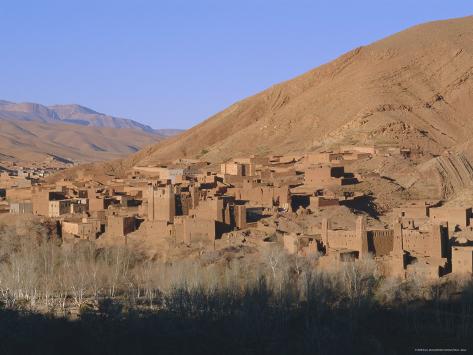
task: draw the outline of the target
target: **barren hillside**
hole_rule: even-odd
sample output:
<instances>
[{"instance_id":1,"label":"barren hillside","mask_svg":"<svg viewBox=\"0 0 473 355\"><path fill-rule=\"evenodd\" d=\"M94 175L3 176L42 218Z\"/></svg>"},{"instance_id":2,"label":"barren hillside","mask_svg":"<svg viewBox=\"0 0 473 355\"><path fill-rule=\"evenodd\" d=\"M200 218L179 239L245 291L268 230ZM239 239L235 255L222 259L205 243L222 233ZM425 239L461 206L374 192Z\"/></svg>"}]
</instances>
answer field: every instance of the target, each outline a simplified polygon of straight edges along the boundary
<instances>
[{"instance_id":1,"label":"barren hillside","mask_svg":"<svg viewBox=\"0 0 473 355\"><path fill-rule=\"evenodd\" d=\"M122 129L102 127L87 127L62 124L40 123L41 122L8 120L0 118L0 152L8 157L7 160L30 161L41 161L50 155L74 161L87 162L114 159L133 153L146 146L158 141L161 137L155 134L151 134L132 129Z\"/></svg>"},{"instance_id":2,"label":"barren hillside","mask_svg":"<svg viewBox=\"0 0 473 355\"><path fill-rule=\"evenodd\" d=\"M40 161L49 155L53 155L70 160L85 162L100 161L121 158L172 135L180 134L181 130L173 129L155 129L130 119L120 118L97 112L89 108L78 105L66 105L46 106L35 103L14 103L0 99L0 153L8 156L8 160L31 161Z\"/></svg>"},{"instance_id":3,"label":"barren hillside","mask_svg":"<svg viewBox=\"0 0 473 355\"><path fill-rule=\"evenodd\" d=\"M89 108L77 104L46 106L36 103L17 103L0 100L0 117L6 119L21 121L31 121L45 123L53 123L68 124L84 126L106 127L115 128L127 128L134 129L149 133L156 133L154 129L149 126L140 123L130 119L116 117L97 112Z\"/></svg>"},{"instance_id":4,"label":"barren hillside","mask_svg":"<svg viewBox=\"0 0 473 355\"><path fill-rule=\"evenodd\" d=\"M433 156L468 140L473 127L473 17L434 22L416 26L367 46L354 49L335 60L291 80L274 86L254 96L238 102L182 134L130 157L125 166L163 161L182 156L198 156L210 160L219 160L244 153L280 153L312 150L340 143L396 143L422 151L426 157Z\"/></svg>"},{"instance_id":5,"label":"barren hillside","mask_svg":"<svg viewBox=\"0 0 473 355\"><path fill-rule=\"evenodd\" d=\"M151 127L130 119L120 118L97 112L89 108L74 104L69 105L58 105L50 106L49 109L53 110L64 123L88 126L137 129L149 133L154 133L154 131Z\"/></svg>"}]
</instances>

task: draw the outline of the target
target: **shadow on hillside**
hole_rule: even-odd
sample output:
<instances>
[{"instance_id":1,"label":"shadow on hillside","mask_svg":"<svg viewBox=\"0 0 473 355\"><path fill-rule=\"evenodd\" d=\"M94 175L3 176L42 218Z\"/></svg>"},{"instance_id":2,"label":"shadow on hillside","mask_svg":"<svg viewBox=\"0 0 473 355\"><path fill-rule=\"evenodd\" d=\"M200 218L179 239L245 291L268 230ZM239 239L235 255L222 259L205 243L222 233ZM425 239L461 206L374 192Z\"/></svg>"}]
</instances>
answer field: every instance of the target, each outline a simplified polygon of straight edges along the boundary
<instances>
[{"instance_id":1,"label":"shadow on hillside","mask_svg":"<svg viewBox=\"0 0 473 355\"><path fill-rule=\"evenodd\" d=\"M340 203L351 209L356 211L360 211L369 214L369 216L373 218L378 219L380 214L377 210L375 202L373 196L365 195L360 197L353 200L347 200Z\"/></svg>"}]
</instances>

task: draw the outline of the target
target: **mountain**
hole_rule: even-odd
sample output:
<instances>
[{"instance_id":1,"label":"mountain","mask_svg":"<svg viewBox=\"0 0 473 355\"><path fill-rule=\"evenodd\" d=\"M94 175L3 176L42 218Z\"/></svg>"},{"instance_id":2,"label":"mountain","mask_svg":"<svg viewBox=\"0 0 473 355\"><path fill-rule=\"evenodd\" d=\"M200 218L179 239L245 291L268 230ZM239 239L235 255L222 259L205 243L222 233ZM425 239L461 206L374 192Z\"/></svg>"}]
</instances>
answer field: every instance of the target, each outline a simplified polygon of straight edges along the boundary
<instances>
[{"instance_id":1,"label":"mountain","mask_svg":"<svg viewBox=\"0 0 473 355\"><path fill-rule=\"evenodd\" d=\"M6 119L29 121L34 121L44 123L56 123L69 124L83 126L118 128L125 128L134 129L149 133L167 137L182 132L182 130L176 129L154 129L149 126L130 119L116 117L109 115L97 112L91 109L77 104L45 106L37 103L15 103L3 100L0 100L0 117Z\"/></svg>"},{"instance_id":2,"label":"mountain","mask_svg":"<svg viewBox=\"0 0 473 355\"><path fill-rule=\"evenodd\" d=\"M65 123L87 126L121 128L128 128L141 130L150 133L156 133L151 127L130 119L121 118L110 116L76 104L72 104L70 105L59 105L49 106L48 108L57 114L58 118Z\"/></svg>"},{"instance_id":3,"label":"mountain","mask_svg":"<svg viewBox=\"0 0 473 355\"><path fill-rule=\"evenodd\" d=\"M256 95L238 102L183 133L139 152L123 162L123 166L169 161L178 157L199 157L213 161L220 160L243 154L262 154L317 150L343 144L396 144L414 149L425 157L434 157L449 149L467 144L471 138L473 126L473 16L418 25L369 45L357 48L330 62L293 79L276 85Z\"/></svg>"},{"instance_id":4,"label":"mountain","mask_svg":"<svg viewBox=\"0 0 473 355\"><path fill-rule=\"evenodd\" d=\"M154 132L165 137L169 137L177 135L185 131L182 129L154 129Z\"/></svg>"},{"instance_id":5,"label":"mountain","mask_svg":"<svg viewBox=\"0 0 473 355\"><path fill-rule=\"evenodd\" d=\"M44 123L52 122L55 123L62 123L57 113L53 110L45 106L39 104L33 103L15 103L3 100L0 100L0 116L2 119L6 119L22 121L34 121Z\"/></svg>"},{"instance_id":6,"label":"mountain","mask_svg":"<svg viewBox=\"0 0 473 355\"><path fill-rule=\"evenodd\" d=\"M40 162L51 156L61 159L78 162L87 162L100 161L120 158L133 153L146 146L157 142L164 137L155 134L148 133L133 129L125 128L121 129L105 127L92 127L63 124L52 124L48 122L44 123L36 121L18 121L0 118L0 160L5 160L27 162Z\"/></svg>"},{"instance_id":7,"label":"mountain","mask_svg":"<svg viewBox=\"0 0 473 355\"><path fill-rule=\"evenodd\" d=\"M119 118L100 113L80 105L57 105L48 107L37 103L15 103L0 99L0 152L10 160L27 161L41 161L52 155L63 159L81 162L87 162L117 159L136 152L144 147L180 132L180 130L166 129L155 130L150 127L129 119Z\"/></svg>"}]
</instances>

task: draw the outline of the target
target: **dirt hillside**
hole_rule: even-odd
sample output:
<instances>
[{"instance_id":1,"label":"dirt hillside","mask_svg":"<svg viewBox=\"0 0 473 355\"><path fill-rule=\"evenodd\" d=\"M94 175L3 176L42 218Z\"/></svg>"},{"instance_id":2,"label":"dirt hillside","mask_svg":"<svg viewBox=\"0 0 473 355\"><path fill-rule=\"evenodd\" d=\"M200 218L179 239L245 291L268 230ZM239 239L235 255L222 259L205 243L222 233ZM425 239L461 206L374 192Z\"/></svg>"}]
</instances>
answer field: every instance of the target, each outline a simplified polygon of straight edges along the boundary
<instances>
[{"instance_id":1,"label":"dirt hillside","mask_svg":"<svg viewBox=\"0 0 473 355\"><path fill-rule=\"evenodd\" d=\"M116 117L97 112L89 108L75 104L47 106L36 103L16 103L0 99L0 155L0 160L10 160L24 162L39 162L52 155L64 159L82 163L86 162L110 160L125 157L165 138L180 133L178 129L155 129L130 119Z\"/></svg>"},{"instance_id":2,"label":"dirt hillside","mask_svg":"<svg viewBox=\"0 0 473 355\"><path fill-rule=\"evenodd\" d=\"M61 124L44 123L29 121L20 121L8 120L0 118L0 153L6 156L0 160L8 160L24 162L35 162L42 161L51 155L64 159L80 162L88 162L115 159L126 156L158 141L163 137L133 129L101 127L89 127Z\"/></svg>"},{"instance_id":3,"label":"dirt hillside","mask_svg":"<svg viewBox=\"0 0 473 355\"><path fill-rule=\"evenodd\" d=\"M145 164L165 161L178 157L200 157L210 160L222 160L236 155L250 153L281 153L312 150L342 143L396 143L422 151L428 156L433 156L468 140L473 127L473 16L418 25L367 46L357 48L328 63L291 80L274 86L256 95L240 101L182 134L131 156L124 165Z\"/></svg>"}]
</instances>

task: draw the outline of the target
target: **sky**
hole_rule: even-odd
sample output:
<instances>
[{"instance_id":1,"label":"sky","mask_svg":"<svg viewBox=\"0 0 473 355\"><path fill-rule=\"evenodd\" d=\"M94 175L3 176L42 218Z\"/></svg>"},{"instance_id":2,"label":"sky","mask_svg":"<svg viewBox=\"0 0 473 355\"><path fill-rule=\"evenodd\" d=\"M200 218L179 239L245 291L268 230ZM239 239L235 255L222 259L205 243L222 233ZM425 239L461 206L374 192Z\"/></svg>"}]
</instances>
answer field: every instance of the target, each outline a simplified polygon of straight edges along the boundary
<instances>
[{"instance_id":1,"label":"sky","mask_svg":"<svg viewBox=\"0 0 473 355\"><path fill-rule=\"evenodd\" d=\"M434 20L473 15L473 0L349 0L344 1L262 0L125 0L0 0L0 99L18 102L35 102L47 105L77 103L107 114L134 119L157 128L189 128L237 101L334 59L349 50L372 42L416 24Z\"/></svg>"}]
</instances>

